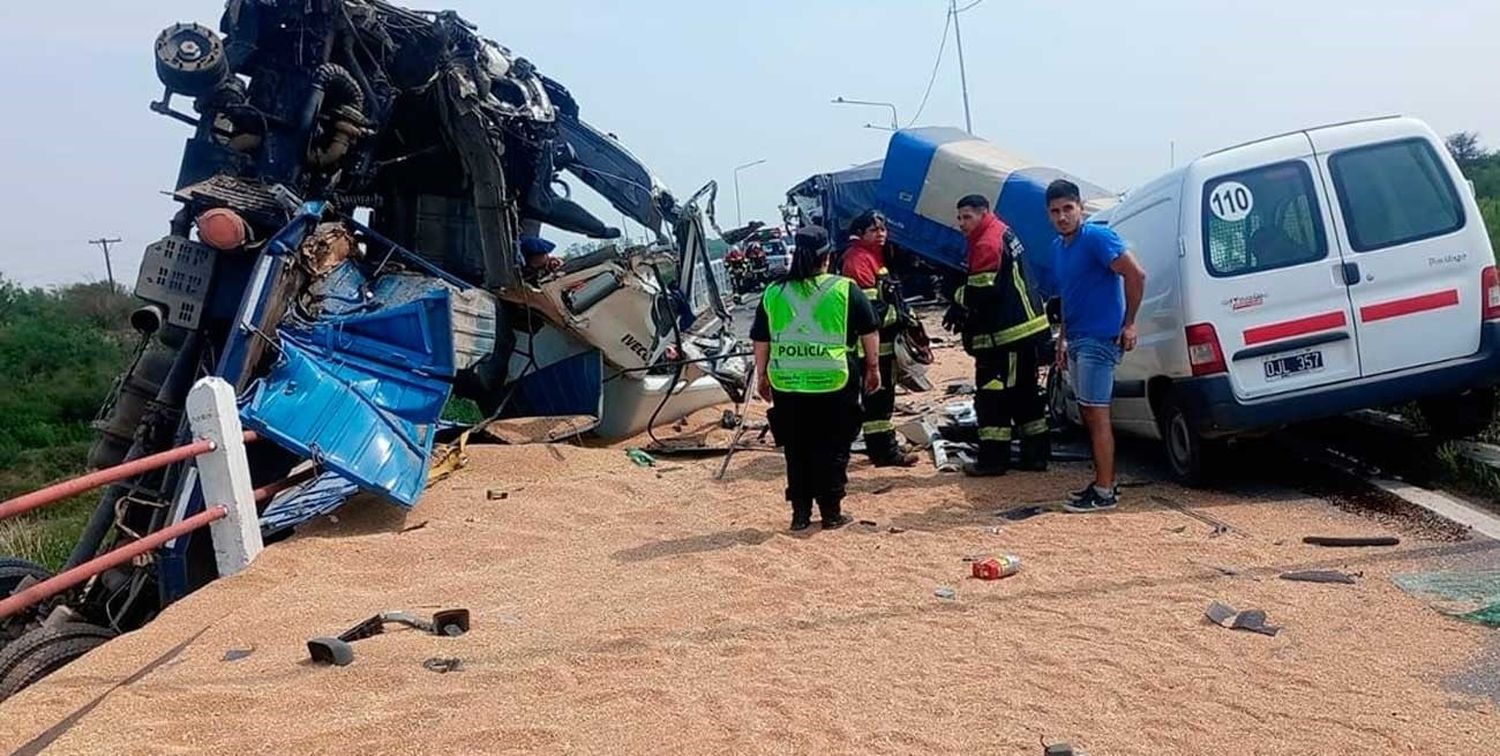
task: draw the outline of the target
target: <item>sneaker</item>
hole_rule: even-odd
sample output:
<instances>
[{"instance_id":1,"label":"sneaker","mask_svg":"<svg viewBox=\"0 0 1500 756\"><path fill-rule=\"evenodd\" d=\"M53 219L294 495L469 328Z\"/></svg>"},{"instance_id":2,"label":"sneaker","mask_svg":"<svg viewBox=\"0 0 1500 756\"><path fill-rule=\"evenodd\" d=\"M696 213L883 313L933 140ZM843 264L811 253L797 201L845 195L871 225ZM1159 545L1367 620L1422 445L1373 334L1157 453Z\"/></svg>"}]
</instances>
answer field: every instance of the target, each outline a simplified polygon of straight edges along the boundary
<instances>
[{"instance_id":1,"label":"sneaker","mask_svg":"<svg viewBox=\"0 0 1500 756\"><path fill-rule=\"evenodd\" d=\"M1115 509L1118 505L1118 494L1114 491L1101 495L1091 484L1086 492L1078 500L1065 503L1062 508L1068 513L1090 513L1107 511Z\"/></svg>"},{"instance_id":2,"label":"sneaker","mask_svg":"<svg viewBox=\"0 0 1500 756\"><path fill-rule=\"evenodd\" d=\"M1077 502L1092 494L1095 485L1091 483L1086 485L1082 488L1076 491L1069 492L1067 500L1071 502ZM1113 490L1114 499L1118 500L1119 496L1118 484Z\"/></svg>"}]
</instances>

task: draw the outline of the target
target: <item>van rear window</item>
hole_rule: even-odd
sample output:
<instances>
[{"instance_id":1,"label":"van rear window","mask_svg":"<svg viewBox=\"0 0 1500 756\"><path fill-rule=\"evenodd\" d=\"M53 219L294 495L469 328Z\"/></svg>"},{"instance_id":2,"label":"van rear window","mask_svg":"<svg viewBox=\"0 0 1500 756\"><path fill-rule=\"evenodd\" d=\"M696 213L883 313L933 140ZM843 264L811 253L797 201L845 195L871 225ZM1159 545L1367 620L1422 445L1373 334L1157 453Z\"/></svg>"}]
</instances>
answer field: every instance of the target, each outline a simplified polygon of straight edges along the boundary
<instances>
[{"instance_id":1,"label":"van rear window","mask_svg":"<svg viewBox=\"0 0 1500 756\"><path fill-rule=\"evenodd\" d=\"M1205 184L1202 207L1205 263L1211 275L1222 277L1243 275L1322 260L1327 256L1326 239L1311 172L1305 163L1295 161L1275 164L1213 179Z\"/></svg>"},{"instance_id":2,"label":"van rear window","mask_svg":"<svg viewBox=\"0 0 1500 756\"><path fill-rule=\"evenodd\" d=\"M1456 189L1433 147L1425 140L1417 138L1357 148L1337 153L1329 160L1351 246L1356 252L1367 252L1452 233L1464 227L1464 214Z\"/></svg>"}]
</instances>

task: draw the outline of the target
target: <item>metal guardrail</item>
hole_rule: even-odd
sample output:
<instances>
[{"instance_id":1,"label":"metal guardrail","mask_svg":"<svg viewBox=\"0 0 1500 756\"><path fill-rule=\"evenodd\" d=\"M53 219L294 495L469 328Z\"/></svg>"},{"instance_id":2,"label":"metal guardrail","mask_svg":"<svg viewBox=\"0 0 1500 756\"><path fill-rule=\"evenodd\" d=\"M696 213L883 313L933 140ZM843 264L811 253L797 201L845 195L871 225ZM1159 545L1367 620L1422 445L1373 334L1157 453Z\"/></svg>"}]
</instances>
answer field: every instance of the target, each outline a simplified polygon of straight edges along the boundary
<instances>
[{"instance_id":1,"label":"metal guardrail","mask_svg":"<svg viewBox=\"0 0 1500 756\"><path fill-rule=\"evenodd\" d=\"M256 490L252 488L244 444L257 440L257 434L242 429L232 387L222 379L210 377L199 380L189 393L186 408L195 441L182 446L71 479L0 503L0 520L48 506L88 490L127 480L140 474L189 460L195 460L204 500L216 503L146 536L119 547L53 577L34 584L0 600L0 618L8 617L151 551L180 536L208 526L211 530L219 576L234 574L245 568L263 548L256 507L257 500L268 498L291 484L291 479Z\"/></svg>"}]
</instances>

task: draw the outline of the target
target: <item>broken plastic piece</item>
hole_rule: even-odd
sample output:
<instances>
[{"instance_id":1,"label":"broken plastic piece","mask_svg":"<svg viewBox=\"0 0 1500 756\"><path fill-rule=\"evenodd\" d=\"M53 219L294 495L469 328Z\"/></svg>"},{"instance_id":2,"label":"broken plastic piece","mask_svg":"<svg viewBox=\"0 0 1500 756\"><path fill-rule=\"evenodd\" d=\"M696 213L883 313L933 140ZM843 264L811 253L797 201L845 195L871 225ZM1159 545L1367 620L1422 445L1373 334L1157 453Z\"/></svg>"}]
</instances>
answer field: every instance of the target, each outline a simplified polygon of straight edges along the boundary
<instances>
[{"instance_id":1,"label":"broken plastic piece","mask_svg":"<svg viewBox=\"0 0 1500 756\"><path fill-rule=\"evenodd\" d=\"M1313 570L1284 573L1280 575L1281 579L1292 581L1332 584L1356 584L1356 576L1332 570Z\"/></svg>"},{"instance_id":2,"label":"broken plastic piece","mask_svg":"<svg viewBox=\"0 0 1500 756\"><path fill-rule=\"evenodd\" d=\"M1395 546L1400 544L1400 539L1392 536L1368 537L1344 537L1322 536L1308 536L1302 540L1307 544L1328 547L1364 547Z\"/></svg>"},{"instance_id":3,"label":"broken plastic piece","mask_svg":"<svg viewBox=\"0 0 1500 756\"><path fill-rule=\"evenodd\" d=\"M1240 612L1225 604L1215 601L1210 604L1205 613L1208 618L1215 623L1226 628L1238 630L1245 630L1273 637L1278 634L1280 627L1266 624L1267 617L1263 610L1253 609Z\"/></svg>"},{"instance_id":4,"label":"broken plastic piece","mask_svg":"<svg viewBox=\"0 0 1500 756\"><path fill-rule=\"evenodd\" d=\"M307 645L310 657L313 662L338 666L348 666L354 659L354 652L351 645L346 641L336 638L321 637L308 640Z\"/></svg>"}]
</instances>

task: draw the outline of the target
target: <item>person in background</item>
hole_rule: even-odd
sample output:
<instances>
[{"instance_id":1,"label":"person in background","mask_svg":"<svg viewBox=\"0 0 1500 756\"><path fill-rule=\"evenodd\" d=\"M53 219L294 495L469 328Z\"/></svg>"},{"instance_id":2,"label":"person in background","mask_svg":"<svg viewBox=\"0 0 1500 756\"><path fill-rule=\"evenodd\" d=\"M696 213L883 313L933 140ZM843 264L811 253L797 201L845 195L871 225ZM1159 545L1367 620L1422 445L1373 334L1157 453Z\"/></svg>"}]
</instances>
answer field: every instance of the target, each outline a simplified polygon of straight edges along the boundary
<instances>
[{"instance_id":1,"label":"person in background","mask_svg":"<svg viewBox=\"0 0 1500 756\"><path fill-rule=\"evenodd\" d=\"M978 422L979 443L976 463L965 466L965 474L981 477L1004 475L1011 466L1011 438L1019 436L1021 447L1020 470L1046 471L1051 451L1045 401L1038 391L1038 349L1050 336L1050 326L1038 298L1028 285L1023 267L1023 249L1018 237L990 209L990 202L981 195L968 195L957 202L957 222L968 241L968 276L944 320L945 329L961 332L964 349L974 358L976 396L974 404Z\"/></svg>"},{"instance_id":2,"label":"person in background","mask_svg":"<svg viewBox=\"0 0 1500 756\"><path fill-rule=\"evenodd\" d=\"M1110 416L1115 370L1126 351L1134 350L1138 339L1135 320L1144 292L1146 273L1120 236L1105 225L1083 223L1084 206L1077 185L1061 179L1050 184L1045 194L1050 218L1059 235L1052 248L1061 296L1062 338L1057 353L1057 369L1066 368L1090 438L1095 469L1094 482L1071 494L1064 507L1068 512L1085 513L1109 510L1118 506L1114 440Z\"/></svg>"},{"instance_id":3,"label":"person in background","mask_svg":"<svg viewBox=\"0 0 1500 756\"><path fill-rule=\"evenodd\" d=\"M895 401L895 341L904 324L901 313L901 296L898 285L888 271L886 257L887 228L884 216L874 211L868 211L856 217L850 224L850 245L843 255L842 274L852 280L871 303L879 326L879 364L881 380L880 390L864 396L864 419L862 427L867 454L876 467L910 467L916 464L917 456L901 450L892 419Z\"/></svg>"},{"instance_id":4,"label":"person in background","mask_svg":"<svg viewBox=\"0 0 1500 756\"><path fill-rule=\"evenodd\" d=\"M792 507L791 530L800 531L810 527L813 503L818 505L823 529L838 528L851 520L841 509L845 494L850 448L860 423L860 389L872 393L880 388L878 323L868 299L849 279L827 274L830 252L826 230L812 225L797 231L791 269L785 280L769 285L764 293L751 328L758 394L773 405L768 415L774 435L785 453L787 481L786 496ZM856 359L855 343L862 345L864 357Z\"/></svg>"},{"instance_id":5,"label":"person in background","mask_svg":"<svg viewBox=\"0 0 1500 756\"><path fill-rule=\"evenodd\" d=\"M532 279L545 273L557 270L562 266L563 262L551 254L556 248L554 243L534 234L521 234L518 239L518 246L524 265L524 275Z\"/></svg>"}]
</instances>

